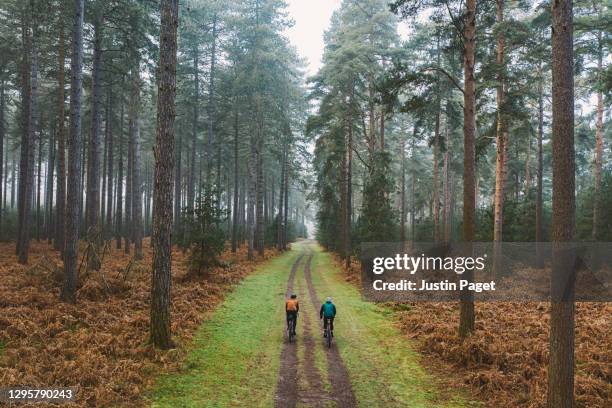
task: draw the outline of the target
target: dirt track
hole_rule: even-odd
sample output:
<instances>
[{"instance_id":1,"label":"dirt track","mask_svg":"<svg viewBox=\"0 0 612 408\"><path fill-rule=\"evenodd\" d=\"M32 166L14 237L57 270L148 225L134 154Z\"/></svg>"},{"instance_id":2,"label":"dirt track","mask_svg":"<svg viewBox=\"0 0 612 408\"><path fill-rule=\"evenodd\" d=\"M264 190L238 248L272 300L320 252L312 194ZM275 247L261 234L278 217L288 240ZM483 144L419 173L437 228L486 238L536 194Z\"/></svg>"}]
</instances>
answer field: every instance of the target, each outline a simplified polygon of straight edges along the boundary
<instances>
[{"instance_id":1,"label":"dirt track","mask_svg":"<svg viewBox=\"0 0 612 408\"><path fill-rule=\"evenodd\" d=\"M343 408L356 407L357 403L352 388L348 372L335 344L330 348L324 348L327 365L327 373L331 387L331 393L324 388L321 376L315 365L315 350L317 342L321 342L321 325L318 314L321 304L312 281L311 268L312 255L305 251L305 255L300 255L296 260L290 273L287 285L287 294L294 292L295 280L303 256L307 256L303 270L308 296L300 291L296 291L301 302L299 318L297 341L290 343L286 342L282 350L279 375L275 400L275 407L295 407L298 403L311 407L321 407L326 406L326 402L334 401L336 406ZM304 345L303 361L298 361L298 341Z\"/></svg>"}]
</instances>

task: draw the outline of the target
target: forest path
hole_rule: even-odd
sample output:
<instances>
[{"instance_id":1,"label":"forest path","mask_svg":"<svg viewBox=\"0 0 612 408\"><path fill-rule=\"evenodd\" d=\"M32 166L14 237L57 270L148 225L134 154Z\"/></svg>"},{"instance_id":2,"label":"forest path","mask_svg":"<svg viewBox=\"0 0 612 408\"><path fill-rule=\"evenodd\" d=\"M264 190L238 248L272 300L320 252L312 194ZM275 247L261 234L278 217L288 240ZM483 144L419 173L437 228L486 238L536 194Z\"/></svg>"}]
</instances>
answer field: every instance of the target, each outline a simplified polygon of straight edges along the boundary
<instances>
[{"instance_id":1,"label":"forest path","mask_svg":"<svg viewBox=\"0 0 612 408\"><path fill-rule=\"evenodd\" d=\"M260 266L258 271L247 277L213 314L206 320L196 334L183 368L179 371L161 376L150 396L152 407L356 407L456 407L473 406L466 398L455 391L442 389L439 383L420 366L418 353L412 350L411 343L395 326L391 310L363 300L357 288L346 282L330 256L313 241L302 241L292 245L292 250ZM329 349L324 345L318 313L321 299L331 295L338 309L333 346ZM291 291L296 293L300 302L296 341L288 344L285 333L284 297Z\"/></svg>"}]
</instances>

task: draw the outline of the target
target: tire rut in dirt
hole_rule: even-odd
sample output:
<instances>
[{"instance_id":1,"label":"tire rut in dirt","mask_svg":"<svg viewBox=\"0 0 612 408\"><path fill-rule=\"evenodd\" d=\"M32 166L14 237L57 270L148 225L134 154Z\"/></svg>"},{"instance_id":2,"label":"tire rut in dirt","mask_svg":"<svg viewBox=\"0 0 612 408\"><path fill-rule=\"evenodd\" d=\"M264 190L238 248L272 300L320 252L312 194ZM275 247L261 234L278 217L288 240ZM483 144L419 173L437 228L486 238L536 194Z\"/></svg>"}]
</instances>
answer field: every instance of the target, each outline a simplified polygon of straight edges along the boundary
<instances>
[{"instance_id":1,"label":"tire rut in dirt","mask_svg":"<svg viewBox=\"0 0 612 408\"><path fill-rule=\"evenodd\" d=\"M331 385L332 392L331 399L334 400L339 408L348 408L357 407L357 403L352 388L348 372L336 346L335 342L333 342L331 348L324 347L326 352L328 365L328 374ZM311 302L317 316L321 304L312 282L311 267L312 254L307 261L304 270L304 276L306 281ZM322 330L322 323L319 324Z\"/></svg>"},{"instance_id":2,"label":"tire rut in dirt","mask_svg":"<svg viewBox=\"0 0 612 408\"><path fill-rule=\"evenodd\" d=\"M295 341L291 343L285 342L283 349L281 353L279 375L275 397L275 407L281 408L292 408L297 405L298 395L297 348ZM294 263L290 272L287 285L286 295L288 295L293 291L293 287L295 276L302 258L304 254L300 254Z\"/></svg>"},{"instance_id":3,"label":"tire rut in dirt","mask_svg":"<svg viewBox=\"0 0 612 408\"><path fill-rule=\"evenodd\" d=\"M321 408L325 407L327 402L333 399L330 396L325 390L321 375L315 364L315 357L316 341L313 335L312 322L311 315L313 311L306 307L301 309L302 321L302 335L300 337L304 346L304 352L300 375L303 375L306 380L306 389L298 390L298 399L301 404L308 407ZM306 299L305 293L300 292L300 297ZM311 261L312 255L306 260L307 265ZM318 333L316 329L313 332Z\"/></svg>"}]
</instances>

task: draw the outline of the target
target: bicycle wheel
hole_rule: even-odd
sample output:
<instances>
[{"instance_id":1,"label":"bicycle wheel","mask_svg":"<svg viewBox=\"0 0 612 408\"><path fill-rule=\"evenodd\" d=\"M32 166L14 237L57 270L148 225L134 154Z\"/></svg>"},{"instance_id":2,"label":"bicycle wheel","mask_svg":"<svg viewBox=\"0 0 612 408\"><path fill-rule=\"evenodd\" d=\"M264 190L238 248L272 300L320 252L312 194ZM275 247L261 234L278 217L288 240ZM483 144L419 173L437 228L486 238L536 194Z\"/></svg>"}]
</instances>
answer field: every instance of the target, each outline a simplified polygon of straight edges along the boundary
<instances>
[{"instance_id":1,"label":"bicycle wheel","mask_svg":"<svg viewBox=\"0 0 612 408\"><path fill-rule=\"evenodd\" d=\"M289 323L288 333L288 337L289 343L291 343L293 339L294 335L293 336L294 331L295 323L294 319L291 319Z\"/></svg>"},{"instance_id":2,"label":"bicycle wheel","mask_svg":"<svg viewBox=\"0 0 612 408\"><path fill-rule=\"evenodd\" d=\"M332 339L331 328L330 329L331 324L328 320L327 322L326 335L326 341L328 348L331 348Z\"/></svg>"}]
</instances>

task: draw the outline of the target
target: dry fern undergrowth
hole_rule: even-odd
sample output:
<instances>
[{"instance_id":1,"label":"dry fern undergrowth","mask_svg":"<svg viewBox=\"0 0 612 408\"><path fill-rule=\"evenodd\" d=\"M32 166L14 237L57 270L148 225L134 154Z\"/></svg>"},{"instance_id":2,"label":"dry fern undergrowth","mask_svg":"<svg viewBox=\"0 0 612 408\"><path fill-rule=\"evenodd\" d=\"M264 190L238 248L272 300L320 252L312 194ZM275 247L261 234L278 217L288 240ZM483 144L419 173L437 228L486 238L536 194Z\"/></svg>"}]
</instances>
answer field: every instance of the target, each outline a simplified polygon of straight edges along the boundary
<instances>
[{"instance_id":1,"label":"dry fern undergrowth","mask_svg":"<svg viewBox=\"0 0 612 408\"><path fill-rule=\"evenodd\" d=\"M144 260L136 262L122 250L114 249L114 241L110 252L105 258L100 272L93 272L84 278L78 293L78 305L68 305L59 301L59 284L57 279L61 277L61 263L56 252L48 244L32 242L29 266L18 265L13 244L0 243L0 344L5 345L0 357L0 384L4 386L77 387L76 406L143 406L143 392L147 390L160 370L174 369L178 367L194 332L202 322L205 315L220 303L226 293L245 276L254 270L259 261L247 261L246 248L241 248L236 255L227 250L222 257L224 267L213 270L208 279L191 278L186 273L185 257L180 250L173 250L172 329L178 349L160 353L148 344L151 249L146 239L143 250ZM266 259L278 254L274 249L266 252Z\"/></svg>"},{"instance_id":2,"label":"dry fern undergrowth","mask_svg":"<svg viewBox=\"0 0 612 408\"><path fill-rule=\"evenodd\" d=\"M486 407L518 407L533 408L546 407L549 321L549 303L529 303L493 302L476 304L476 333L462 343L457 336L459 308L455 303L422 303L389 305L395 309L401 331L408 337L414 339L420 351L429 357L422 364L435 366L435 373L445 374L445 382L459 386L468 386L475 398L483 401ZM576 304L575 373L575 391L577 407L603 408L612 406L612 303L583 303ZM360 262L352 261L350 270L345 269L347 281L360 285Z\"/></svg>"}]
</instances>

